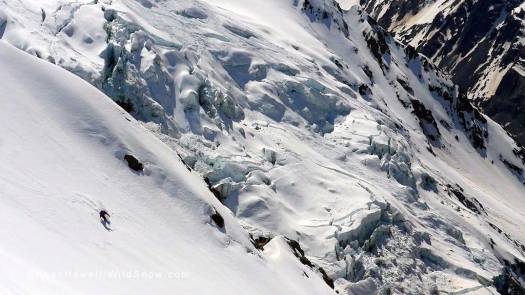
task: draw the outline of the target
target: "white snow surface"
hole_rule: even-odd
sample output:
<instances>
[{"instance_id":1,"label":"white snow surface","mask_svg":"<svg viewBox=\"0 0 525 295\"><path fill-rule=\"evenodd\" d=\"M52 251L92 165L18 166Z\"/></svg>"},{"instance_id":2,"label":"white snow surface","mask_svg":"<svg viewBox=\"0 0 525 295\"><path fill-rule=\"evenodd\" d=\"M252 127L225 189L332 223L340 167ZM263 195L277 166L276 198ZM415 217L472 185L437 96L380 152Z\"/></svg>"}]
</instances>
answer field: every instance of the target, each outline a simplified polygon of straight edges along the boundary
<instances>
[{"instance_id":1,"label":"white snow surface","mask_svg":"<svg viewBox=\"0 0 525 295\"><path fill-rule=\"evenodd\" d=\"M72 1L0 0L0 113L0 145L4 169L0 172L2 220L0 288L15 293L205 294L334 294L322 278L321 267L334 282L338 294L429 294L441 291L456 294L497 294L492 279L504 272L505 262L525 261L525 189L519 148L500 126L481 115L458 111L459 95L453 84L421 57L410 58L401 46L370 23L356 5L343 12L331 1L241 0L163 1L138 0ZM81 278L60 274L65 271L81 272L110 271L153 271L182 274L182 278ZM285 239L297 240L314 269L300 263ZM145 164L145 173L133 173L122 159L129 152ZM100 207L110 211L113 231L107 231L97 219ZM263 249L255 249L248 236L273 238ZM483 148L473 145L472 132L477 125L484 133ZM209 216L216 210L225 218L225 229L218 228ZM377 57L372 40L385 40L388 50ZM130 116L96 88L116 101L133 104ZM418 103L431 114L432 121L415 114ZM204 176L220 195L220 201L207 189ZM451 95L448 100L434 88Z\"/></svg>"},{"instance_id":2,"label":"white snow surface","mask_svg":"<svg viewBox=\"0 0 525 295\"><path fill-rule=\"evenodd\" d=\"M2 259L0 293L5 294L203 294L276 294L283 292L294 294L334 294L311 269L299 263L285 243L279 243L263 253L253 248L245 231L207 189L201 177L187 170L173 151L160 141L95 88L68 72L24 53L0 40L1 134L0 148L4 165L0 177L2 198L0 205L2 228L0 232L0 255ZM132 153L145 163L145 171L139 174L130 170L122 159L125 153ZM215 207L225 219L225 228L222 232L209 218ZM111 213L109 231L99 223L98 212L103 208Z\"/></svg>"}]
</instances>

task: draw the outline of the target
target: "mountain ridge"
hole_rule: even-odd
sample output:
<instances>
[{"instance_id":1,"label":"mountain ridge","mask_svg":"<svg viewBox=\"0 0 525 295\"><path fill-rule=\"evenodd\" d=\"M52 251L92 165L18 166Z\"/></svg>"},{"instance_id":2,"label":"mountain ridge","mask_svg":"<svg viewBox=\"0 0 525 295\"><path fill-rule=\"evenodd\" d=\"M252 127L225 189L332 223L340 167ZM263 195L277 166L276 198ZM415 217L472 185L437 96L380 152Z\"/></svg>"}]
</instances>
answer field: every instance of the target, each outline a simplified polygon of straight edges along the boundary
<instances>
[{"instance_id":1,"label":"mountain ridge","mask_svg":"<svg viewBox=\"0 0 525 295\"><path fill-rule=\"evenodd\" d=\"M515 135L520 144L525 144L523 129L525 122L521 112L524 100L520 93L510 91L509 88L520 88L523 83L522 73L524 53L523 42L525 29L524 8L522 1L409 1L370 1L364 0L359 3L383 26L394 33L401 42L412 46L429 58L441 68L450 73L455 83L459 84L472 100L490 116Z\"/></svg>"}]
</instances>

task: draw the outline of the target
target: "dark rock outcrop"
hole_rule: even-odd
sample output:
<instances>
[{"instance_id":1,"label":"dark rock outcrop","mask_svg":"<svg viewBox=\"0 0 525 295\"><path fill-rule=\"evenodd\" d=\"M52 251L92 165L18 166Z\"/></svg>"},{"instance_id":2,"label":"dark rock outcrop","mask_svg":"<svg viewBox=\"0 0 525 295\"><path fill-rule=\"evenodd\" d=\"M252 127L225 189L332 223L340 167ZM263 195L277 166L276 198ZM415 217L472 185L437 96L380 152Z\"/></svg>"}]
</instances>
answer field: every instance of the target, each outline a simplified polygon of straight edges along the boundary
<instances>
[{"instance_id":1,"label":"dark rock outcrop","mask_svg":"<svg viewBox=\"0 0 525 295\"><path fill-rule=\"evenodd\" d=\"M144 170L144 166L137 158L132 155L128 154L127 153L124 157L124 159L128 164L129 168L133 170L138 172L142 172Z\"/></svg>"}]
</instances>

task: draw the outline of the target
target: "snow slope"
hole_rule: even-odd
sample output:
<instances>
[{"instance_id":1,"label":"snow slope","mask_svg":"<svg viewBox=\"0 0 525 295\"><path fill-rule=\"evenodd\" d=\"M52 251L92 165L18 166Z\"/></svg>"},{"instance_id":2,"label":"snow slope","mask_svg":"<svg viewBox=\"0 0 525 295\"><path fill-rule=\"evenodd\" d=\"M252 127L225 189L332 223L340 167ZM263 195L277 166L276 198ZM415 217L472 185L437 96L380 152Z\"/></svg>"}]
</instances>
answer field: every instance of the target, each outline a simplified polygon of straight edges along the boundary
<instances>
[{"instance_id":1,"label":"snow slope","mask_svg":"<svg viewBox=\"0 0 525 295\"><path fill-rule=\"evenodd\" d=\"M174 204L173 212L188 211L201 223L210 222L210 203L226 218L228 236L244 247L261 249L268 268L292 286L317 294L330 284L341 294L430 294L434 293L489 294L518 287L523 280L525 207L524 164L525 153L498 125L480 113L435 66L409 48L400 45L356 7L344 12L333 1L243 1L239 0L173 1L49 1L43 6L37 1L23 0L24 6L6 0L4 39L19 48L70 71L100 89L141 122L134 123L148 139L152 133L181 156L193 173L184 172L180 179L187 177L204 178L214 196L202 193L204 210L181 210L189 205ZM176 154L156 162L145 157L157 156L156 150L144 155L131 148L140 160L157 165L178 161ZM316 274L307 274L312 286L303 283L296 257ZM245 275L250 274L252 265L245 265L216 253ZM108 157L126 170L120 147ZM293 244L293 254L276 259L277 249L284 249ZM222 240L229 240L212 226L202 226ZM188 221L188 239L200 232ZM160 203L161 211L173 217L172 208ZM218 281L211 279L198 288L209 288ZM147 188L159 189L159 180ZM224 285L218 285L216 289L226 293ZM120 230L115 216L115 233ZM252 242L243 229L252 234Z\"/></svg>"},{"instance_id":2,"label":"snow slope","mask_svg":"<svg viewBox=\"0 0 525 295\"><path fill-rule=\"evenodd\" d=\"M176 154L95 88L69 73L20 51L0 41L0 86L1 91L0 147L2 158L0 215L2 225L0 251L3 263L0 269L0 294L171 294L175 293L192 294L280 294L333 294L326 284L308 268L299 263L286 243L275 240L267 250L260 252L253 247L246 233L224 207L215 199L199 176L188 171ZM131 153L145 163L145 172L133 172L122 159L125 153ZM102 207L111 213L110 230L106 230L97 218ZM225 229L220 228L209 219L216 209L225 219Z\"/></svg>"}]
</instances>

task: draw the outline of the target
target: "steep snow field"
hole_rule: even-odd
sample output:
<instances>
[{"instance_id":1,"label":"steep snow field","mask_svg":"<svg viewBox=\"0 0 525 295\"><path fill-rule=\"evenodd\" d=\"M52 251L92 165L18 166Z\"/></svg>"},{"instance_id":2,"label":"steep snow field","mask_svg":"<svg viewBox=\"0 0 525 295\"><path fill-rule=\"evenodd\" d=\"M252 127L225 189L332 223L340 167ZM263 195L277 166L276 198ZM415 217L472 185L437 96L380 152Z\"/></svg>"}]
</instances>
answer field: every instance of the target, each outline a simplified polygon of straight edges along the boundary
<instances>
[{"instance_id":1,"label":"steep snow field","mask_svg":"<svg viewBox=\"0 0 525 295\"><path fill-rule=\"evenodd\" d=\"M327 285L308 268L299 263L286 243L277 239L261 253L250 244L247 234L208 190L202 178L186 169L174 152L167 147L94 87L65 71L28 55L0 41L1 136L0 140L3 168L0 174L1 200L0 255L3 261L0 271L0 294L170 294L174 292L188 294L278 294L282 292L294 294L333 294ZM123 158L126 153L133 154L145 164L144 172L138 173L128 168ZM111 223L107 231L99 221L98 211L103 208L109 211ZM219 228L210 218L216 209L225 218L225 229Z\"/></svg>"},{"instance_id":2,"label":"steep snow field","mask_svg":"<svg viewBox=\"0 0 525 295\"><path fill-rule=\"evenodd\" d=\"M14 210L35 210L34 223L53 223L60 237L45 238L49 242L76 246L66 261L89 260L88 269L98 267L94 256L115 267L188 271L188 279L158 281L155 287L205 295L211 291L235 294L333 293L331 286L340 294L494 294L523 283L525 204L524 168L525 152L501 128L470 105L465 95L429 62L396 42L356 7L344 12L332 1L237 0L175 1L49 1L44 5L36 1L4 1L2 39L27 52L71 71L104 92L139 121L133 119L92 87L42 61L32 60L2 43L2 77L2 99L14 110L2 109L2 127L20 134L36 134L25 139L12 135L11 149L26 147L42 153L31 166L26 155L7 158L8 168L25 175L22 169L42 171L25 181L13 176L24 195L46 193L41 205L32 198L20 200ZM65 250L35 244L44 254L41 269L60 271L71 265L55 263ZM145 172L137 176L122 159L129 152L145 163ZM108 208L115 231L107 232L98 221L97 208ZM34 264L40 261L30 252L16 248L7 256ZM88 292L103 286L83 280L61 280ZM226 229L222 230L210 218L215 209L225 218ZM136 293L146 286L143 280L131 281L125 291ZM28 104L8 99L23 90L40 96L27 95ZM55 184L59 188L36 188L34 183ZM62 209L50 214L50 198ZM33 245L36 237L24 236L26 245ZM13 284L21 282L19 274L11 276ZM102 282L122 291L111 280Z\"/></svg>"}]
</instances>

